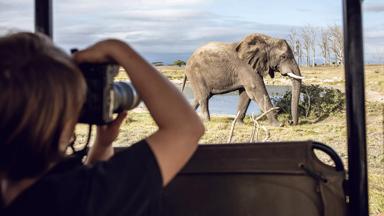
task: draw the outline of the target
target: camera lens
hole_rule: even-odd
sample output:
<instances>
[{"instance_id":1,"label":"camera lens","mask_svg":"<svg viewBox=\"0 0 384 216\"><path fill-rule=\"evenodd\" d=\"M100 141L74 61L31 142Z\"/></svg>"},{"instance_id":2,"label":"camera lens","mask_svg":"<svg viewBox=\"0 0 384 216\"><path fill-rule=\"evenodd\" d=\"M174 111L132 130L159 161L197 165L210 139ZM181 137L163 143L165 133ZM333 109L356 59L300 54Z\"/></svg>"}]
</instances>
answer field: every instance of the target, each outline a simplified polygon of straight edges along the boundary
<instances>
[{"instance_id":1,"label":"camera lens","mask_svg":"<svg viewBox=\"0 0 384 216\"><path fill-rule=\"evenodd\" d=\"M114 82L113 85L113 112L115 113L119 113L124 111L133 109L134 108L139 105L140 101L140 99L135 89L131 83L129 82L124 82L120 81L118 82Z\"/></svg>"}]
</instances>

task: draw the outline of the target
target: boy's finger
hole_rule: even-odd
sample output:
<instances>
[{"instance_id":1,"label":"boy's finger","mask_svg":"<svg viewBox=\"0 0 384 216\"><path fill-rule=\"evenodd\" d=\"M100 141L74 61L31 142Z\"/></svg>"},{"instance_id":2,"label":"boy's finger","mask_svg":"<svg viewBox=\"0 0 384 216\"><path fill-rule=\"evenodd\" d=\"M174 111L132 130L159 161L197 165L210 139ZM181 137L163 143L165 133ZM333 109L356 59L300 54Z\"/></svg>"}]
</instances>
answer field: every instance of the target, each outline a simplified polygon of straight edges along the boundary
<instances>
[{"instance_id":1,"label":"boy's finger","mask_svg":"<svg viewBox=\"0 0 384 216\"><path fill-rule=\"evenodd\" d=\"M72 57L73 57L73 58L77 63L81 63L86 61L86 55L87 57L86 53L83 52L85 51L79 51L75 53L74 53Z\"/></svg>"},{"instance_id":2,"label":"boy's finger","mask_svg":"<svg viewBox=\"0 0 384 216\"><path fill-rule=\"evenodd\" d=\"M119 113L117 118L112 122L112 125L120 125L127 115L127 112L123 112Z\"/></svg>"}]
</instances>

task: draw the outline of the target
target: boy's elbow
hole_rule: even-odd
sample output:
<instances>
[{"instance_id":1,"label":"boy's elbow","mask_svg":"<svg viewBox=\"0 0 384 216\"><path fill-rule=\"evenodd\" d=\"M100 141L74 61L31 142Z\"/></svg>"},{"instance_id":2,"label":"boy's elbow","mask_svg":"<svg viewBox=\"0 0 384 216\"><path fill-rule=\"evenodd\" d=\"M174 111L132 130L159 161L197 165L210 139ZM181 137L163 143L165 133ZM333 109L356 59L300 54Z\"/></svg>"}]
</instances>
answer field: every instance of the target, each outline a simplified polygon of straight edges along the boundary
<instances>
[{"instance_id":1,"label":"boy's elbow","mask_svg":"<svg viewBox=\"0 0 384 216\"><path fill-rule=\"evenodd\" d=\"M203 123L202 123L200 119L199 119L197 124L196 127L195 131L196 135L198 138L199 140L205 133L205 127Z\"/></svg>"},{"instance_id":2,"label":"boy's elbow","mask_svg":"<svg viewBox=\"0 0 384 216\"><path fill-rule=\"evenodd\" d=\"M189 124L189 128L187 129L187 133L188 133L197 141L204 135L205 131L205 127L200 118L196 118L194 122L195 123Z\"/></svg>"},{"instance_id":3,"label":"boy's elbow","mask_svg":"<svg viewBox=\"0 0 384 216\"><path fill-rule=\"evenodd\" d=\"M200 119L199 122L199 128L200 126L199 131L200 129L199 133L200 131L200 135L199 139L205 134L205 130L206 130L204 125L201 121Z\"/></svg>"},{"instance_id":4,"label":"boy's elbow","mask_svg":"<svg viewBox=\"0 0 384 216\"><path fill-rule=\"evenodd\" d=\"M162 128L164 132L168 132L172 135L174 139L177 139L184 143L194 143L197 145L198 142L205 132L205 127L203 123L199 117L193 111L193 115L186 116L181 120L179 119L175 122L168 124L169 127L159 127Z\"/></svg>"}]
</instances>

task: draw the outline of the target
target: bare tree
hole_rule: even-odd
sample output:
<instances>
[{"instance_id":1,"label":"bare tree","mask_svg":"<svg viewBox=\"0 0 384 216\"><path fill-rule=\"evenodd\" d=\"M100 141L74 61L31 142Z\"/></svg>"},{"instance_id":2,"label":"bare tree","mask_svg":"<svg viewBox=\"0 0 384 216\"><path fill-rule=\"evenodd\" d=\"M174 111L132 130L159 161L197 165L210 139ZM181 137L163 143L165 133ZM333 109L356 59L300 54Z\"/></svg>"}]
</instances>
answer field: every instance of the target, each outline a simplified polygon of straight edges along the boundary
<instances>
[{"instance_id":1,"label":"bare tree","mask_svg":"<svg viewBox=\"0 0 384 216\"><path fill-rule=\"evenodd\" d=\"M292 49L293 52L295 48L294 46L297 39L297 34L296 30L292 28L289 33L287 41L289 45Z\"/></svg>"},{"instance_id":2,"label":"bare tree","mask_svg":"<svg viewBox=\"0 0 384 216\"><path fill-rule=\"evenodd\" d=\"M295 48L297 52L297 61L298 65L301 65L301 61L303 57L302 43L301 42L298 38L296 41L296 43Z\"/></svg>"},{"instance_id":3,"label":"bare tree","mask_svg":"<svg viewBox=\"0 0 384 216\"><path fill-rule=\"evenodd\" d=\"M308 30L310 34L310 43L312 54L312 64L313 68L315 66L316 52L316 38L317 34L316 33L316 28L311 26L308 26Z\"/></svg>"},{"instance_id":4,"label":"bare tree","mask_svg":"<svg viewBox=\"0 0 384 216\"><path fill-rule=\"evenodd\" d=\"M341 27L337 25L335 25L329 27L330 35L331 46L330 47L336 59L336 63L339 64L344 64L344 55L343 50L344 52L343 39L343 33Z\"/></svg>"},{"instance_id":5,"label":"bare tree","mask_svg":"<svg viewBox=\"0 0 384 216\"><path fill-rule=\"evenodd\" d=\"M306 26L302 28L301 37L302 35L302 42L303 48L305 52L306 61L306 65L309 66L310 64L310 59L311 41L311 34L308 27L310 27L311 26Z\"/></svg>"},{"instance_id":6,"label":"bare tree","mask_svg":"<svg viewBox=\"0 0 384 216\"><path fill-rule=\"evenodd\" d=\"M322 54L324 64L330 64L330 34L329 29L322 28L321 31L321 40L319 44L319 46L321 50L321 56Z\"/></svg>"},{"instance_id":7,"label":"bare tree","mask_svg":"<svg viewBox=\"0 0 384 216\"><path fill-rule=\"evenodd\" d=\"M288 43L291 48L295 58L299 65L299 52L298 48L300 48L296 46L298 39L298 35L296 29L291 29L289 33L287 41Z\"/></svg>"},{"instance_id":8,"label":"bare tree","mask_svg":"<svg viewBox=\"0 0 384 216\"><path fill-rule=\"evenodd\" d=\"M332 41L331 34L329 28L327 29L328 33L328 62L330 66L332 63L332 51L331 47L332 45Z\"/></svg>"},{"instance_id":9,"label":"bare tree","mask_svg":"<svg viewBox=\"0 0 384 216\"><path fill-rule=\"evenodd\" d=\"M300 64L301 66L301 61L303 57L303 50L302 43L300 37L302 36L298 33L297 29L291 29L288 36L288 40L287 41L291 48L296 60L299 66Z\"/></svg>"}]
</instances>

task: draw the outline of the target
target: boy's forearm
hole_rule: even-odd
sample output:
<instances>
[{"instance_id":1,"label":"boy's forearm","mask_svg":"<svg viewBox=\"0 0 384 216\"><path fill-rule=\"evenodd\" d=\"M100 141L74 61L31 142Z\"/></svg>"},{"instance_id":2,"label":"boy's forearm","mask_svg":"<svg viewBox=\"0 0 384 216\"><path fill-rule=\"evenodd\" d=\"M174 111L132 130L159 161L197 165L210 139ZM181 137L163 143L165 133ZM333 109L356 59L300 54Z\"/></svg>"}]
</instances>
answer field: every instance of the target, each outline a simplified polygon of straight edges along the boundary
<instances>
[{"instance_id":1,"label":"boy's forearm","mask_svg":"<svg viewBox=\"0 0 384 216\"><path fill-rule=\"evenodd\" d=\"M105 161L110 159L114 154L114 150L112 145L107 145L109 146L103 145L98 145L96 142L90 149L87 156L85 163L87 165L91 165L94 163L98 161Z\"/></svg>"}]
</instances>

